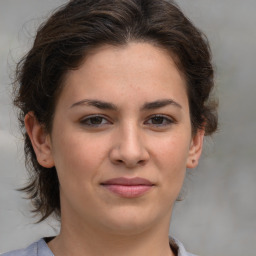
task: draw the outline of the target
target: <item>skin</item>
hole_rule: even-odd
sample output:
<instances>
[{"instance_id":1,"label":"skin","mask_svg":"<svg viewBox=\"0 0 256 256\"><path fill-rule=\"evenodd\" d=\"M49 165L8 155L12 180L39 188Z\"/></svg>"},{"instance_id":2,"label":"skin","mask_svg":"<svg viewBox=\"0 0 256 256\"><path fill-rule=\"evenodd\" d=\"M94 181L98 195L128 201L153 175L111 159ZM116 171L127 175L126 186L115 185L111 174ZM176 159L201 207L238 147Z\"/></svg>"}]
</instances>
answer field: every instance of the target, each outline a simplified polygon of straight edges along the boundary
<instances>
[{"instance_id":1,"label":"skin","mask_svg":"<svg viewBox=\"0 0 256 256\"><path fill-rule=\"evenodd\" d=\"M173 255L168 242L168 234L173 205L181 189L187 168L196 168L201 153L204 134L202 129L192 136L186 85L182 75L177 68L173 60L167 52L148 43L130 43L123 47L103 46L91 53L77 70L71 71L67 74L64 87L57 102L51 134L47 134L31 112L25 117L25 124L39 162L44 167L56 166L60 184L61 214L61 233L48 244L55 255L114 255L134 256L155 255L166 256ZM125 198L110 191L101 185L103 181L123 176L127 178L140 177L149 180L153 185L151 189L142 195L132 198Z\"/></svg>"}]
</instances>

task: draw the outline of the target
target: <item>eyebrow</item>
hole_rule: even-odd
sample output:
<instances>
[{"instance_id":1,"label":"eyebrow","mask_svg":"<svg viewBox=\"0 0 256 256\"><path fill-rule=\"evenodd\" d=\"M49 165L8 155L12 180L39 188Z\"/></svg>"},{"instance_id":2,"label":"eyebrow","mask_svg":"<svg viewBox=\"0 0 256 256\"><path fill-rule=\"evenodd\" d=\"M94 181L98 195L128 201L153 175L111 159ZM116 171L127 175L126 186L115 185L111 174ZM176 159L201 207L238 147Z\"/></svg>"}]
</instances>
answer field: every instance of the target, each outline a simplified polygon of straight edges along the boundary
<instances>
[{"instance_id":1,"label":"eyebrow","mask_svg":"<svg viewBox=\"0 0 256 256\"><path fill-rule=\"evenodd\" d=\"M148 110L161 108L169 105L172 105L181 109L182 109L182 106L178 103L175 101L171 99L161 99L163 100L159 100L152 102L148 102L143 105L141 109L142 110Z\"/></svg>"},{"instance_id":2,"label":"eyebrow","mask_svg":"<svg viewBox=\"0 0 256 256\"><path fill-rule=\"evenodd\" d=\"M111 103L98 100L95 100L86 99L82 100L73 104L72 104L70 108L72 108L76 106L84 105L93 106L100 109L109 110L117 110L117 106L115 106L115 105Z\"/></svg>"},{"instance_id":3,"label":"eyebrow","mask_svg":"<svg viewBox=\"0 0 256 256\"><path fill-rule=\"evenodd\" d=\"M108 110L118 110L118 107L115 105L111 103L99 100L84 99L71 105L70 109L76 106L84 105L93 106L99 109ZM151 102L146 102L142 107L140 110L142 111L156 109L164 107L170 105L172 105L181 109L182 109L182 106L178 103L175 101L171 99L161 99L163 100L159 100Z\"/></svg>"}]
</instances>

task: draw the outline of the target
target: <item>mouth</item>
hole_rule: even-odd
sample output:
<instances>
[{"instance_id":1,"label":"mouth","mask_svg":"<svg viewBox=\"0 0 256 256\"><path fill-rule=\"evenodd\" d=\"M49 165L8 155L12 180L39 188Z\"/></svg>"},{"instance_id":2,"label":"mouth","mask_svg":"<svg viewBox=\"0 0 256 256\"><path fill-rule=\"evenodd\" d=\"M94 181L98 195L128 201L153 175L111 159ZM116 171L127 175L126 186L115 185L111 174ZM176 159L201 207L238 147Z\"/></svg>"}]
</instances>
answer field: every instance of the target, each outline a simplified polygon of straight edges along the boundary
<instances>
[{"instance_id":1,"label":"mouth","mask_svg":"<svg viewBox=\"0 0 256 256\"><path fill-rule=\"evenodd\" d=\"M134 198L139 197L143 195L150 190L155 186L153 183L146 179L137 177L135 178L129 178L119 177L121 178L116 178L105 181L100 184L102 186L108 190L109 191L119 196L126 198Z\"/></svg>"}]
</instances>

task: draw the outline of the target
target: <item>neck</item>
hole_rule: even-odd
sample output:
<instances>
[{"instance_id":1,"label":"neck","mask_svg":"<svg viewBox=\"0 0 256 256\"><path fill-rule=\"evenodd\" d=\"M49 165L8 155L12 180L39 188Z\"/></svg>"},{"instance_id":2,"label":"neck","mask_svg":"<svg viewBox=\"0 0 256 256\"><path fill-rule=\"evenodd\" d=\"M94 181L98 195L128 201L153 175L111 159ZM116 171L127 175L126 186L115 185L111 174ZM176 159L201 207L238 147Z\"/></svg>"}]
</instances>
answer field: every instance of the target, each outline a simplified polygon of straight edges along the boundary
<instances>
[{"instance_id":1,"label":"neck","mask_svg":"<svg viewBox=\"0 0 256 256\"><path fill-rule=\"evenodd\" d=\"M60 234L48 244L55 256L64 256L68 255L83 256L94 256L98 255L111 256L146 256L150 255L165 256L174 256L174 255L170 248L168 235L169 229L167 228L163 229L161 225L153 228L149 228L139 232L128 233L106 232L86 224L81 225L81 222L76 224L72 220L72 225L69 225L63 218ZM165 223L165 227L169 227L169 225Z\"/></svg>"}]
</instances>

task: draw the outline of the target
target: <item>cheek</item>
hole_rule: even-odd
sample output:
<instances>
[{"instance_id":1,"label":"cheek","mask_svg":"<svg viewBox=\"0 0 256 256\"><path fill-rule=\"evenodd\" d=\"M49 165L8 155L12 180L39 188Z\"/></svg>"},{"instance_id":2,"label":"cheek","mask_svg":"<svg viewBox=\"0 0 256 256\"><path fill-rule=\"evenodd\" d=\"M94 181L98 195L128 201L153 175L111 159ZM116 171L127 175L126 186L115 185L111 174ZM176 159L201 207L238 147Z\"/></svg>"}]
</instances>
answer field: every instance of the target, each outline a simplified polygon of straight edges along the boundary
<instances>
[{"instance_id":1,"label":"cheek","mask_svg":"<svg viewBox=\"0 0 256 256\"><path fill-rule=\"evenodd\" d=\"M154 168L157 172L156 173L158 180L159 184L159 188L156 201L158 206L162 208L162 212L163 216L167 211L168 215L172 209L175 202L179 194L182 187L186 172L186 161L188 153L188 143L189 139L183 133L175 135L170 133L170 136L165 136L165 138L158 138L157 141L152 141L155 149L151 151Z\"/></svg>"},{"instance_id":2,"label":"cheek","mask_svg":"<svg viewBox=\"0 0 256 256\"><path fill-rule=\"evenodd\" d=\"M153 142L154 146L154 152L153 154L155 155L154 159L156 160L156 164L158 165L162 165L163 168L167 168L173 171L179 171L180 169L181 168L186 167L186 161L188 156L189 150L189 146L190 142L188 138L182 134L178 135L176 135L163 138L160 140Z\"/></svg>"},{"instance_id":3,"label":"cheek","mask_svg":"<svg viewBox=\"0 0 256 256\"><path fill-rule=\"evenodd\" d=\"M65 132L65 138L61 137L55 141L54 155L54 159L57 171L60 179L65 178L69 180L76 180L76 182L80 182L85 179L90 180L96 175L99 168L103 161L106 150L104 147L104 143L101 143L96 139L92 136L86 136L82 133L76 133L72 135L71 133Z\"/></svg>"},{"instance_id":4,"label":"cheek","mask_svg":"<svg viewBox=\"0 0 256 256\"><path fill-rule=\"evenodd\" d=\"M81 207L81 202L89 202L93 196L94 187L97 182L100 171L99 171L103 161L104 149L103 144L101 148L97 142L98 140L86 138L83 136L77 134L76 136L66 136L66 138L58 141L58 146L56 143L55 162L60 184L60 188L62 205L71 205L75 209ZM80 212L83 212L83 208L81 208Z\"/></svg>"},{"instance_id":5,"label":"cheek","mask_svg":"<svg viewBox=\"0 0 256 256\"><path fill-rule=\"evenodd\" d=\"M186 172L186 162L188 156L189 142L189 138L183 135L171 136L155 143L154 153L155 155L154 159L156 163L154 163L159 171L159 179L164 189L163 192L163 197L169 197L170 201L175 200L178 195L183 184Z\"/></svg>"}]
</instances>

